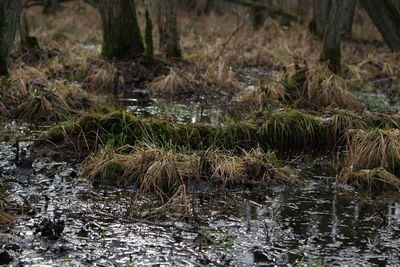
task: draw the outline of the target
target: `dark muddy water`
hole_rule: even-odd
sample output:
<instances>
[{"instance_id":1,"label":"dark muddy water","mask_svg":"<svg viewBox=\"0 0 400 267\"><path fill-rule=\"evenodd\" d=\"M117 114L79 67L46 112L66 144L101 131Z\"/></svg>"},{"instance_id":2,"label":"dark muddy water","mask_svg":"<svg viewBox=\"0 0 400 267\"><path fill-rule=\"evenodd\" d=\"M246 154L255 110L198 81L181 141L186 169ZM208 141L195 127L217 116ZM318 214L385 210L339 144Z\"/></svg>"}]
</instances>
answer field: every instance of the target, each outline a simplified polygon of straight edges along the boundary
<instances>
[{"instance_id":1,"label":"dark muddy water","mask_svg":"<svg viewBox=\"0 0 400 267\"><path fill-rule=\"evenodd\" d=\"M2 144L0 155L1 185L8 189L8 200L23 204L26 209L17 213L15 223L1 228L0 249L12 257L11 266L227 266L285 266L289 265L332 266L346 265L399 266L400 228L400 199L398 193L375 195L357 191L349 187L337 187L333 185L332 170L326 167L325 160L315 161L307 167L299 163L303 174L313 180L298 189L279 186L260 189L231 189L229 192L197 186L188 189L196 212L196 218L176 220L172 215L159 220L137 221L128 218L127 211L131 205L129 196L135 189L95 188L84 179L79 177L78 167L75 163L55 162L48 158L38 158L23 168L15 167L13 148L7 144Z\"/></svg>"}]
</instances>

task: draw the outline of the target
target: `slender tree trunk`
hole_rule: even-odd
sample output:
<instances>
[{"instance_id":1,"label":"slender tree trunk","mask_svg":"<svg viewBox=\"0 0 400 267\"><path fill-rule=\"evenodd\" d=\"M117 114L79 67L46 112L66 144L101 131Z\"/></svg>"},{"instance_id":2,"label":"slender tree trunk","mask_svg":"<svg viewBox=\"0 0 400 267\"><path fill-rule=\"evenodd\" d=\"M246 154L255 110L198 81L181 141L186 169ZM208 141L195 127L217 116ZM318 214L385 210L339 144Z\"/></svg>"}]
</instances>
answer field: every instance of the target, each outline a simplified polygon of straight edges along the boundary
<instances>
[{"instance_id":1,"label":"slender tree trunk","mask_svg":"<svg viewBox=\"0 0 400 267\"><path fill-rule=\"evenodd\" d=\"M130 59L135 58L143 54L144 50L143 42L137 20L134 0L100 0L100 9L103 26L103 36L102 55L108 58Z\"/></svg>"},{"instance_id":2,"label":"slender tree trunk","mask_svg":"<svg viewBox=\"0 0 400 267\"><path fill-rule=\"evenodd\" d=\"M400 7L399 0L360 0L363 6L367 12L388 46L395 51L400 51Z\"/></svg>"},{"instance_id":3,"label":"slender tree trunk","mask_svg":"<svg viewBox=\"0 0 400 267\"><path fill-rule=\"evenodd\" d=\"M336 73L340 73L341 61L341 30L342 26L341 21L344 6L344 2L349 0L332 0L332 4L331 6L329 24L325 27L325 31L323 39L323 45L322 50L320 56L320 61L324 62L328 62L330 70Z\"/></svg>"},{"instance_id":4,"label":"slender tree trunk","mask_svg":"<svg viewBox=\"0 0 400 267\"><path fill-rule=\"evenodd\" d=\"M279 0L278 3L279 3L278 6L283 9L289 11L290 9L290 4L288 0ZM288 18L282 17L281 18L280 16L279 21L282 26L290 26L291 22Z\"/></svg>"},{"instance_id":5,"label":"slender tree trunk","mask_svg":"<svg viewBox=\"0 0 400 267\"><path fill-rule=\"evenodd\" d=\"M19 21L19 17L22 1L20 0L1 0L0 3L0 76L8 73L9 62L9 58L14 42L16 31Z\"/></svg>"},{"instance_id":6,"label":"slender tree trunk","mask_svg":"<svg viewBox=\"0 0 400 267\"><path fill-rule=\"evenodd\" d=\"M343 5L342 23L342 36L347 39L351 38L352 34L352 29L355 11L357 0L347 0L343 2L344 7Z\"/></svg>"},{"instance_id":7,"label":"slender tree trunk","mask_svg":"<svg viewBox=\"0 0 400 267\"><path fill-rule=\"evenodd\" d=\"M329 21L330 14L331 8L331 4L332 0L314 0L313 7L313 18L311 22L310 23L310 30L319 37L322 38L324 34L325 28Z\"/></svg>"},{"instance_id":8,"label":"slender tree trunk","mask_svg":"<svg viewBox=\"0 0 400 267\"><path fill-rule=\"evenodd\" d=\"M153 64L154 62L154 56L153 37L153 27L152 20L150 14L150 8L146 6L145 13L146 24L145 29L145 43L146 45L144 54L145 58L145 62L148 64Z\"/></svg>"},{"instance_id":9,"label":"slender tree trunk","mask_svg":"<svg viewBox=\"0 0 400 267\"><path fill-rule=\"evenodd\" d=\"M177 0L167 0L169 1L162 0L158 0L157 11L157 15L159 35L159 46L160 50L165 57L174 57L179 58L181 57L180 38L178 27L177 16Z\"/></svg>"},{"instance_id":10,"label":"slender tree trunk","mask_svg":"<svg viewBox=\"0 0 400 267\"><path fill-rule=\"evenodd\" d=\"M251 13L253 24L253 29L256 30L260 29L263 25L267 17L267 12L264 10L260 9L256 7L252 7L251 9ZM253 2L257 2L263 4L268 5L268 1L266 0L253 0Z\"/></svg>"},{"instance_id":11,"label":"slender tree trunk","mask_svg":"<svg viewBox=\"0 0 400 267\"><path fill-rule=\"evenodd\" d=\"M21 48L29 49L40 48L38 41L36 37L30 35L30 31L28 21L25 13L23 11L20 16L19 29Z\"/></svg>"},{"instance_id":12,"label":"slender tree trunk","mask_svg":"<svg viewBox=\"0 0 400 267\"><path fill-rule=\"evenodd\" d=\"M55 14L57 11L59 7L59 3L58 0L46 0L44 1L43 14Z\"/></svg>"}]
</instances>

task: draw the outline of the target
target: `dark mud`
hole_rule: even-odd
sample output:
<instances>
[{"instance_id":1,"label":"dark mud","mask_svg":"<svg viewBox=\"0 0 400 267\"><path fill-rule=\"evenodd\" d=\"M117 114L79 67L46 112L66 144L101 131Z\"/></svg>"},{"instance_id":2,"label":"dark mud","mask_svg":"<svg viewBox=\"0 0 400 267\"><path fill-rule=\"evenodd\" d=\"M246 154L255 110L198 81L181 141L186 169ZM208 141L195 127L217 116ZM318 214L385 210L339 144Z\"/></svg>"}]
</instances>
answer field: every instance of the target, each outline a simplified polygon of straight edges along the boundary
<instances>
[{"instance_id":1,"label":"dark mud","mask_svg":"<svg viewBox=\"0 0 400 267\"><path fill-rule=\"evenodd\" d=\"M177 220L172 216L165 216L160 219L130 219L127 213L132 208L131 195L135 192L134 188L96 188L83 178L79 177L79 167L76 163L56 162L49 158L34 158L30 168L15 167L13 147L4 143L0 153L1 185L8 189L8 201L14 201L24 208L14 213L17 217L13 225L1 227L0 253L7 254L13 266L166 266L281 266L294 265L331 266L348 265L398 266L400 262L398 250L400 243L400 199L398 193L375 195L357 191L349 187L340 187L333 185L332 170L325 157L310 162L298 156L296 163L303 175L313 179L306 185L296 189L281 186L259 189L240 189L222 190L196 186L187 190L196 209L194 218Z\"/></svg>"}]
</instances>

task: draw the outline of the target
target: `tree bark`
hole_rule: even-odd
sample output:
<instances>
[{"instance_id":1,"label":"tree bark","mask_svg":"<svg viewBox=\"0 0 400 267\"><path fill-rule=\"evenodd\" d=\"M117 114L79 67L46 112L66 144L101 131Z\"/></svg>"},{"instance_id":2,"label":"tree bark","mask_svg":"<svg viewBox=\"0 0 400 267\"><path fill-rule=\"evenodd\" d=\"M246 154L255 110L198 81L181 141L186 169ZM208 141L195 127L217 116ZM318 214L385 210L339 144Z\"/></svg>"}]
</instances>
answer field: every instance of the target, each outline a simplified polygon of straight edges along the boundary
<instances>
[{"instance_id":1,"label":"tree bark","mask_svg":"<svg viewBox=\"0 0 400 267\"><path fill-rule=\"evenodd\" d=\"M251 13L253 25L253 29L255 30L259 30L263 25L267 17L267 12L264 10L256 7L252 7L254 8L251 8ZM266 0L252 0L255 2L262 3L260 4L268 5L268 1Z\"/></svg>"},{"instance_id":2,"label":"tree bark","mask_svg":"<svg viewBox=\"0 0 400 267\"><path fill-rule=\"evenodd\" d=\"M341 68L341 31L342 27L341 20L343 14L344 2L348 0L332 0L330 14L329 24L325 27L325 31L323 39L323 45L320 57L320 62L328 62L329 68L332 72L339 73Z\"/></svg>"},{"instance_id":3,"label":"tree bark","mask_svg":"<svg viewBox=\"0 0 400 267\"><path fill-rule=\"evenodd\" d=\"M103 29L103 36L102 55L107 58L130 59L136 58L144 53L144 46L137 20L134 0L101 0L99 4L102 19Z\"/></svg>"},{"instance_id":4,"label":"tree bark","mask_svg":"<svg viewBox=\"0 0 400 267\"><path fill-rule=\"evenodd\" d=\"M167 0L169 1L162 0L158 0L157 11L157 16L159 36L159 48L162 54L166 57L174 57L179 58L183 55L181 53L180 42L180 37L178 28L177 15L177 0Z\"/></svg>"},{"instance_id":5,"label":"tree bark","mask_svg":"<svg viewBox=\"0 0 400 267\"><path fill-rule=\"evenodd\" d=\"M153 37L153 27L152 20L150 14L149 7L146 7L145 12L146 25L145 28L145 45L146 43L144 55L145 57L145 62L150 65L154 63L154 56Z\"/></svg>"},{"instance_id":6,"label":"tree bark","mask_svg":"<svg viewBox=\"0 0 400 267\"><path fill-rule=\"evenodd\" d=\"M310 13L310 9L312 9L312 2L309 0L298 0L297 10L297 14L302 17L306 18L308 17Z\"/></svg>"},{"instance_id":7,"label":"tree bark","mask_svg":"<svg viewBox=\"0 0 400 267\"><path fill-rule=\"evenodd\" d=\"M355 11L357 1L355 0L348 0L343 2L344 7L343 5L342 22L342 36L347 39L351 38L352 34L352 29Z\"/></svg>"},{"instance_id":8,"label":"tree bark","mask_svg":"<svg viewBox=\"0 0 400 267\"><path fill-rule=\"evenodd\" d=\"M281 8L277 8L265 5L261 3L255 2L251 0L221 0L223 1L248 7L252 7L261 9L266 11L269 15L274 16L279 16L283 18L285 18L292 21L300 22L304 19L303 18L297 15L287 11Z\"/></svg>"},{"instance_id":9,"label":"tree bark","mask_svg":"<svg viewBox=\"0 0 400 267\"><path fill-rule=\"evenodd\" d=\"M7 75L8 71L9 63L9 57L14 44L15 37L16 31L19 21L19 16L21 8L22 2L21 0L1 0L0 3L0 75Z\"/></svg>"},{"instance_id":10,"label":"tree bark","mask_svg":"<svg viewBox=\"0 0 400 267\"><path fill-rule=\"evenodd\" d=\"M23 11L20 16L19 29L21 48L26 49L31 49L40 48L39 43L36 37L30 35L30 31L28 21L25 13Z\"/></svg>"},{"instance_id":11,"label":"tree bark","mask_svg":"<svg viewBox=\"0 0 400 267\"><path fill-rule=\"evenodd\" d=\"M45 0L44 2L43 13L48 15L55 14L57 11L59 7L59 3L58 0Z\"/></svg>"},{"instance_id":12,"label":"tree bark","mask_svg":"<svg viewBox=\"0 0 400 267\"><path fill-rule=\"evenodd\" d=\"M400 5L398 0L361 0L362 5L369 15L375 25L379 31L389 48L395 51L400 51Z\"/></svg>"},{"instance_id":13,"label":"tree bark","mask_svg":"<svg viewBox=\"0 0 400 267\"><path fill-rule=\"evenodd\" d=\"M313 5L313 18L311 22L310 23L310 30L321 39L324 35L325 27L329 22L331 7L332 3L331 5L332 0L314 0Z\"/></svg>"}]
</instances>

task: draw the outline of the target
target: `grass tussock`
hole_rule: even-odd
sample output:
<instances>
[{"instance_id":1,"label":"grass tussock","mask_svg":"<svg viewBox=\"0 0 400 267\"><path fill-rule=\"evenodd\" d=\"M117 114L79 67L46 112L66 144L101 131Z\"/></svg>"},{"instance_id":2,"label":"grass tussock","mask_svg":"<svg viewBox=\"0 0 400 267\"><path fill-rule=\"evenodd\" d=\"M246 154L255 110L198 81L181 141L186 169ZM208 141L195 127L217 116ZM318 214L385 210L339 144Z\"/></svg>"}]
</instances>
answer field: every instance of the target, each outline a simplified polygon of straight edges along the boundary
<instances>
[{"instance_id":1,"label":"grass tussock","mask_svg":"<svg viewBox=\"0 0 400 267\"><path fill-rule=\"evenodd\" d=\"M67 119L67 115L69 114L69 108L66 102L59 96L53 92L49 90L42 90L35 92L31 93L29 97L20 105L15 109L14 114L15 118L22 119L29 121L59 121Z\"/></svg>"},{"instance_id":2,"label":"grass tussock","mask_svg":"<svg viewBox=\"0 0 400 267\"><path fill-rule=\"evenodd\" d=\"M352 110L356 110L361 108L361 103L349 92L347 84L343 78L330 72L326 64L314 64L316 65L302 67L298 65L291 65L278 76L279 83L272 83L276 86L280 87L279 82L285 87L292 103L294 101L298 106L315 109L328 108L342 108Z\"/></svg>"},{"instance_id":3,"label":"grass tussock","mask_svg":"<svg viewBox=\"0 0 400 267\"><path fill-rule=\"evenodd\" d=\"M400 130L396 129L382 130L384 129L377 129L373 130L355 130L349 131L347 136L348 140L348 152L346 160L347 164L352 166L356 169L372 169L381 167L397 175L400 175Z\"/></svg>"},{"instance_id":4,"label":"grass tussock","mask_svg":"<svg viewBox=\"0 0 400 267\"><path fill-rule=\"evenodd\" d=\"M271 143L296 147L300 144L317 145L325 145L329 143L326 128L317 117L297 110L285 109L278 112L274 111L261 117L267 119L260 121L261 128L260 129L264 139Z\"/></svg>"},{"instance_id":5,"label":"grass tussock","mask_svg":"<svg viewBox=\"0 0 400 267\"><path fill-rule=\"evenodd\" d=\"M390 189L399 190L400 188L400 178L385 169L386 168L378 167L380 168L368 169L364 169L355 171L350 168L346 168L341 171L337 177L337 182L344 184L351 184L364 189L371 190L392 190Z\"/></svg>"},{"instance_id":6,"label":"grass tussock","mask_svg":"<svg viewBox=\"0 0 400 267\"><path fill-rule=\"evenodd\" d=\"M274 153L270 152L265 153L262 149L257 148L247 151L243 149L241 155L235 155L218 151L214 151L208 154L208 162L211 172L210 178L215 179L222 182L223 186L227 186L241 184L260 184L281 183L287 184L294 183L301 183L301 181L298 177L294 175L293 171L286 167L281 167Z\"/></svg>"},{"instance_id":7,"label":"grass tussock","mask_svg":"<svg viewBox=\"0 0 400 267\"><path fill-rule=\"evenodd\" d=\"M87 88L96 92L100 92L111 93L115 91L118 82L117 75L117 69L113 64L109 63L104 63L103 66L96 68L92 68L89 70L84 82Z\"/></svg>"},{"instance_id":8,"label":"grass tussock","mask_svg":"<svg viewBox=\"0 0 400 267\"><path fill-rule=\"evenodd\" d=\"M172 68L171 67L169 74L160 77L153 81L150 87L155 94L163 96L167 98L172 98L170 97L175 96L184 95L189 93L193 91L192 90L189 80Z\"/></svg>"},{"instance_id":9,"label":"grass tussock","mask_svg":"<svg viewBox=\"0 0 400 267\"><path fill-rule=\"evenodd\" d=\"M372 122L368 118L362 117L355 113L351 111L339 109L333 109L335 110L330 110L325 113L321 118L323 122L327 127L329 132L329 136L335 137L335 141L339 141L341 143L346 141L346 134L349 130L354 129L367 130L372 126Z\"/></svg>"},{"instance_id":10,"label":"grass tussock","mask_svg":"<svg viewBox=\"0 0 400 267\"><path fill-rule=\"evenodd\" d=\"M369 189L374 189L383 190L391 188L400 189L400 159L400 130L396 129L391 129L387 130L381 129L373 130L350 130L347 135L348 140L347 145L348 150L345 161L346 166L338 175L336 180L340 183L349 183Z\"/></svg>"},{"instance_id":11,"label":"grass tussock","mask_svg":"<svg viewBox=\"0 0 400 267\"><path fill-rule=\"evenodd\" d=\"M228 66L226 62L219 58L218 62L214 62L208 65L206 71L202 76L204 81L203 87L208 85L214 87L214 90L220 90L232 95L237 93L242 90L242 85L239 81L235 73L232 68Z\"/></svg>"},{"instance_id":12,"label":"grass tussock","mask_svg":"<svg viewBox=\"0 0 400 267\"><path fill-rule=\"evenodd\" d=\"M269 105L281 107L284 107L287 100L288 95L283 85L279 83L274 85L258 82L260 83L253 89L247 90L243 90L236 95L236 101L243 103L250 107L252 110L255 107L268 107Z\"/></svg>"},{"instance_id":13,"label":"grass tussock","mask_svg":"<svg viewBox=\"0 0 400 267\"><path fill-rule=\"evenodd\" d=\"M90 179L112 184L123 185L136 183L140 192L160 192L165 194L176 189L192 180L210 180L224 187L227 186L248 184L293 183L301 183L300 179L296 177L288 167L281 167L276 158L274 153L270 152L266 153L259 148L248 151L242 151L242 155L235 155L218 150L210 150L193 154L182 153L141 145L132 147L125 147L112 151L101 150L86 159L83 164L83 175Z\"/></svg>"}]
</instances>

